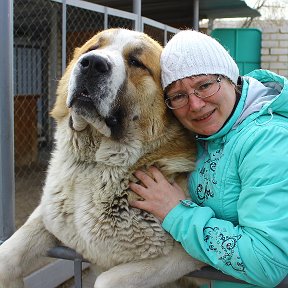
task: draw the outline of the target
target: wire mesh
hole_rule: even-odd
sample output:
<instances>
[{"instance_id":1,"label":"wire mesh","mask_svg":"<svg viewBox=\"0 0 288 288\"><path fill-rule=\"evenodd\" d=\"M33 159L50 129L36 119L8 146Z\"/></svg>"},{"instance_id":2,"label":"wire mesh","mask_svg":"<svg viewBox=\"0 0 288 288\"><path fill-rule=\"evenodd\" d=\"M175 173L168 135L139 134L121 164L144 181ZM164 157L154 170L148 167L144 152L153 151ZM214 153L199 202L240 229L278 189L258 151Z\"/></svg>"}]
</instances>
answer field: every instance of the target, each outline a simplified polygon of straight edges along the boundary
<instances>
[{"instance_id":1,"label":"wire mesh","mask_svg":"<svg viewBox=\"0 0 288 288\"><path fill-rule=\"evenodd\" d=\"M72 6L67 6L67 22L66 29L67 33L66 37L67 45L66 49L67 59L67 65L72 58L74 49L81 46L89 39L98 32L104 29L104 14L89 10L85 10L85 9Z\"/></svg>"},{"instance_id":2,"label":"wire mesh","mask_svg":"<svg viewBox=\"0 0 288 288\"><path fill-rule=\"evenodd\" d=\"M42 0L14 0L14 95L14 124L15 154L16 225L17 227L21 226L28 216L33 210L39 201L49 156L53 142L53 123L49 116L49 112L54 102L57 79L59 79L61 70L61 64L59 61L59 37L61 34L62 6L58 3Z\"/></svg>"},{"instance_id":3,"label":"wire mesh","mask_svg":"<svg viewBox=\"0 0 288 288\"><path fill-rule=\"evenodd\" d=\"M15 166L16 228L20 227L39 203L41 195L51 151L53 147L53 137L55 125L49 114L54 104L58 80L60 79L62 71L62 59L66 59L65 66L71 60L75 48L80 46L98 32L106 28L114 28L118 27L130 29L134 29L135 25L134 21L121 16L121 12L111 15L105 15L101 12L69 5L63 10L61 0L14 0L14 65L13 69L14 77L14 114ZM150 26L144 31L163 45L164 33L161 29ZM63 19L63 11L67 12ZM78 5L75 0L73 5ZM66 18L66 23L61 22ZM62 38L66 40L62 44ZM64 24L66 28L62 30ZM65 57L61 54L66 53Z\"/></svg>"},{"instance_id":4,"label":"wire mesh","mask_svg":"<svg viewBox=\"0 0 288 288\"><path fill-rule=\"evenodd\" d=\"M15 170L16 208L16 228L22 225L39 202L48 162L53 144L54 123L49 114L53 106L55 99L57 83L61 76L62 26L62 3L46 0L14 0L14 110ZM66 16L66 55L67 63L71 60L75 47L79 47L98 32L104 29L104 13L67 5ZM133 21L124 17L108 15L108 28L119 27L133 29Z\"/></svg>"},{"instance_id":5,"label":"wire mesh","mask_svg":"<svg viewBox=\"0 0 288 288\"><path fill-rule=\"evenodd\" d=\"M165 31L156 27L154 27L150 25L145 24L144 27L144 32L160 43L163 47L164 45L164 37Z\"/></svg>"},{"instance_id":6,"label":"wire mesh","mask_svg":"<svg viewBox=\"0 0 288 288\"><path fill-rule=\"evenodd\" d=\"M117 16L111 15L109 15L108 18L108 28L115 28L117 27L129 29L133 29L133 26L134 22L132 20Z\"/></svg>"}]
</instances>

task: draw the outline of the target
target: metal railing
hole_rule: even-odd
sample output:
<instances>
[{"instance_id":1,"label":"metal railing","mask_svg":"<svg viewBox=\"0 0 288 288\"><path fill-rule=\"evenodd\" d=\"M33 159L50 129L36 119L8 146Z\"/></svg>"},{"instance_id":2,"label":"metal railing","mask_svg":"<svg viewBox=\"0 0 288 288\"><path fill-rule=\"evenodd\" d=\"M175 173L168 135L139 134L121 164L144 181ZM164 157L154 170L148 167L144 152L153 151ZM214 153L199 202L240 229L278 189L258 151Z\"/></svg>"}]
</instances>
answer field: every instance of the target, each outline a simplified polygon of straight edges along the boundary
<instances>
[{"instance_id":1,"label":"metal railing","mask_svg":"<svg viewBox=\"0 0 288 288\"><path fill-rule=\"evenodd\" d=\"M13 73L12 69L13 65L13 32L12 34L13 21L12 17L13 13L13 2L9 1L0 1L0 34L2 39L6 41L1 41L0 50L0 101L0 242L8 238L13 232L15 228L14 209L15 204L14 187L14 157L13 112L13 100L11 96L13 93Z\"/></svg>"},{"instance_id":2,"label":"metal railing","mask_svg":"<svg viewBox=\"0 0 288 288\"><path fill-rule=\"evenodd\" d=\"M49 257L65 259L69 260L74 261L74 278L75 288L82 288L82 262L88 262L79 254L72 249L63 246L59 246L52 249L47 253ZM235 283L247 283L241 280L239 280L231 276L227 275L212 267L206 266L200 270L192 272L185 276L199 278L210 280L218 280L230 282ZM288 276L276 287L279 288L288 288Z\"/></svg>"}]
</instances>

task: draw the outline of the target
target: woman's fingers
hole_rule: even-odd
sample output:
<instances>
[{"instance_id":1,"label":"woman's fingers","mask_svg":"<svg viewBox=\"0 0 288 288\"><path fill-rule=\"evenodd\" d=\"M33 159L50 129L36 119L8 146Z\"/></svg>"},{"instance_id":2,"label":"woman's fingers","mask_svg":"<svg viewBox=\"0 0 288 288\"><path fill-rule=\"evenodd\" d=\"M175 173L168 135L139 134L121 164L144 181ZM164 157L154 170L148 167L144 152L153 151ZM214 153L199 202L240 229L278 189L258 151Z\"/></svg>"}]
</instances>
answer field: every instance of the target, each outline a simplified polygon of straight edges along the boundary
<instances>
[{"instance_id":1,"label":"woman's fingers","mask_svg":"<svg viewBox=\"0 0 288 288\"><path fill-rule=\"evenodd\" d=\"M148 212L152 212L152 208L146 201L142 201L136 200L135 201L131 201L130 204L132 207L147 211Z\"/></svg>"},{"instance_id":2,"label":"woman's fingers","mask_svg":"<svg viewBox=\"0 0 288 288\"><path fill-rule=\"evenodd\" d=\"M167 180L166 179L162 173L157 168L153 166L149 167L148 171L152 174L154 179L155 179L156 182L159 182L163 180Z\"/></svg>"},{"instance_id":3,"label":"woman's fingers","mask_svg":"<svg viewBox=\"0 0 288 288\"><path fill-rule=\"evenodd\" d=\"M147 198L147 192L148 190L144 187L141 185L134 183L130 183L129 185L130 189L136 193L141 197L145 199Z\"/></svg>"},{"instance_id":4,"label":"woman's fingers","mask_svg":"<svg viewBox=\"0 0 288 288\"><path fill-rule=\"evenodd\" d=\"M159 182L165 180L167 181L163 174L155 167L154 166L150 166L147 171L149 173L143 172L145 171L137 170L134 174L134 176L137 178L147 187L147 184L149 187L149 184L153 184L153 182ZM150 173L151 175L151 176L147 174Z\"/></svg>"},{"instance_id":5,"label":"woman's fingers","mask_svg":"<svg viewBox=\"0 0 288 288\"><path fill-rule=\"evenodd\" d=\"M150 185L148 184L153 185L154 179L144 172L140 170L139 170L135 172L134 175L137 178L146 186L144 187L148 187Z\"/></svg>"},{"instance_id":6,"label":"woman's fingers","mask_svg":"<svg viewBox=\"0 0 288 288\"><path fill-rule=\"evenodd\" d=\"M140 180L142 184L132 183L129 184L130 188L144 200L140 201L131 201L130 204L133 207L148 211L154 215L157 219L163 220L169 212L174 207L179 204L179 199L185 199L185 195L181 188L175 183L171 184L158 169L154 167L150 167L147 171L147 173L139 170L134 173L134 176Z\"/></svg>"}]
</instances>

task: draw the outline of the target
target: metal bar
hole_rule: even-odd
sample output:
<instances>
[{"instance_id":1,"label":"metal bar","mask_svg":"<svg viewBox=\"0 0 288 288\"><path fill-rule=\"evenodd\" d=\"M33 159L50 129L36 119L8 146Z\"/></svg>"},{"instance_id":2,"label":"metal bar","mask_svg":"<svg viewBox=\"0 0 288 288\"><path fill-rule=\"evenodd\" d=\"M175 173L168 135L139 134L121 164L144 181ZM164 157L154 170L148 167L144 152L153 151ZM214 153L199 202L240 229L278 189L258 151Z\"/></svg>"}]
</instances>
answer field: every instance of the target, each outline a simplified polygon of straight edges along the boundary
<instances>
[{"instance_id":1,"label":"metal bar","mask_svg":"<svg viewBox=\"0 0 288 288\"><path fill-rule=\"evenodd\" d=\"M86 2L88 1L70 0L66 0L66 4L72 6L84 9L98 12L103 13L104 13L104 11L105 7L94 3ZM59 3L63 3L63 0L51 0L51 1Z\"/></svg>"},{"instance_id":2,"label":"metal bar","mask_svg":"<svg viewBox=\"0 0 288 288\"><path fill-rule=\"evenodd\" d=\"M104 29L107 29L108 27L108 23L109 25L108 20L108 11L107 7L105 7L104 20Z\"/></svg>"},{"instance_id":3,"label":"metal bar","mask_svg":"<svg viewBox=\"0 0 288 288\"><path fill-rule=\"evenodd\" d=\"M84 259L81 255L74 250L68 247L63 246L59 246L51 249L47 252L47 257L57 258L74 261L74 280L75 288L82 288L82 263L84 262L88 262L88 261Z\"/></svg>"},{"instance_id":4,"label":"metal bar","mask_svg":"<svg viewBox=\"0 0 288 288\"><path fill-rule=\"evenodd\" d=\"M142 17L142 23L145 24L164 30L167 29L167 33L168 32L176 33L179 32L179 29L169 26L168 26L164 24L148 18L144 17Z\"/></svg>"},{"instance_id":5,"label":"metal bar","mask_svg":"<svg viewBox=\"0 0 288 288\"><path fill-rule=\"evenodd\" d=\"M124 18L130 19L131 20L135 20L137 19L137 15L133 14L133 13L116 9L92 3L84 1L74 0L66 0L67 5L70 5L75 7L82 8L88 10L94 11L96 12L105 13L105 7L106 7L109 15L118 16ZM51 0L53 1L62 3L63 0Z\"/></svg>"},{"instance_id":6,"label":"metal bar","mask_svg":"<svg viewBox=\"0 0 288 288\"><path fill-rule=\"evenodd\" d=\"M0 241L2 242L11 236L15 229L15 208L14 159L14 114L13 75L13 0L2 0L0 3L0 33L2 41L0 47L0 99Z\"/></svg>"},{"instance_id":7,"label":"metal bar","mask_svg":"<svg viewBox=\"0 0 288 288\"><path fill-rule=\"evenodd\" d=\"M64 74L66 67L66 39L67 29L66 24L67 26L67 7L66 0L63 0L62 9L62 74Z\"/></svg>"},{"instance_id":8,"label":"metal bar","mask_svg":"<svg viewBox=\"0 0 288 288\"><path fill-rule=\"evenodd\" d=\"M137 15L137 20L133 23L135 23L134 28L137 31L142 31L141 28L142 28L141 21L141 0L133 0L133 13Z\"/></svg>"},{"instance_id":9,"label":"metal bar","mask_svg":"<svg viewBox=\"0 0 288 288\"><path fill-rule=\"evenodd\" d=\"M69 260L74 260L75 284L77 280L78 285L80 285L80 281L79 277L82 276L82 262L89 262L84 259L81 255L72 249L64 246L60 246L52 248L48 251L47 256L55 258L59 258ZM237 279L231 276L227 275L212 267L207 266L199 270L190 273L186 276L190 277L194 277L206 279L211 280L218 280L231 282L236 283L247 283ZM288 276L276 287L279 288L288 288ZM77 288L81 288L82 286L74 286ZM82 281L81 284L82 285Z\"/></svg>"},{"instance_id":10,"label":"metal bar","mask_svg":"<svg viewBox=\"0 0 288 288\"><path fill-rule=\"evenodd\" d=\"M54 258L58 258L63 259L75 261L73 260L78 259L82 261L83 262L89 262L83 258L82 255L81 255L74 250L68 247L62 246L58 246L51 249L47 252L47 256Z\"/></svg>"},{"instance_id":11,"label":"metal bar","mask_svg":"<svg viewBox=\"0 0 288 288\"><path fill-rule=\"evenodd\" d=\"M195 271L188 274L187 276L191 277L202 278L210 280L216 280L227 281L235 283L247 283L245 282L234 278L234 277L224 274L218 270L215 269L215 268L208 266L206 267L204 267L200 270Z\"/></svg>"},{"instance_id":12,"label":"metal bar","mask_svg":"<svg viewBox=\"0 0 288 288\"><path fill-rule=\"evenodd\" d=\"M193 0L193 29L197 31L199 30L199 0Z\"/></svg>"},{"instance_id":13,"label":"metal bar","mask_svg":"<svg viewBox=\"0 0 288 288\"><path fill-rule=\"evenodd\" d=\"M75 288L82 288L82 260L80 259L75 259L74 262L74 274Z\"/></svg>"},{"instance_id":14,"label":"metal bar","mask_svg":"<svg viewBox=\"0 0 288 288\"><path fill-rule=\"evenodd\" d=\"M66 0L66 5L69 5L80 8L97 12L109 15L111 15L128 19L132 20L136 22L137 20L138 15L128 12L111 8L106 6L103 6L96 4L84 1L74 0ZM162 23L156 21L145 17L141 17L141 23L140 28L142 24L142 28L144 23L148 25L154 26L160 29L165 29L165 25ZM166 25L167 26L167 30L168 32L177 33L179 30L173 27L169 26ZM51 0L51 1L59 3L63 3L64 0Z\"/></svg>"},{"instance_id":15,"label":"metal bar","mask_svg":"<svg viewBox=\"0 0 288 288\"><path fill-rule=\"evenodd\" d=\"M235 283L247 283L247 282L240 280L226 274L225 274L218 270L210 266L206 266L199 270L192 272L185 276L191 277L202 278L202 279L215 280L225 281ZM288 275L280 284L275 287L277 288L288 288Z\"/></svg>"}]
</instances>

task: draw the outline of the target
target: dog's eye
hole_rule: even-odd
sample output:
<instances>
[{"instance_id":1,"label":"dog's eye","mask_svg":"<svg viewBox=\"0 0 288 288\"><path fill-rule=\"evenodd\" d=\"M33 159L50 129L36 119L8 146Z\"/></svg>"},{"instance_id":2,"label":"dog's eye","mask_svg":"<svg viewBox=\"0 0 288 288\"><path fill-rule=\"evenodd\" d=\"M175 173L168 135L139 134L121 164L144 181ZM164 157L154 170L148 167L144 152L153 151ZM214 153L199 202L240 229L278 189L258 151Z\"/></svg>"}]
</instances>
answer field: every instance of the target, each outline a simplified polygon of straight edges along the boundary
<instances>
[{"instance_id":1,"label":"dog's eye","mask_svg":"<svg viewBox=\"0 0 288 288\"><path fill-rule=\"evenodd\" d=\"M129 62L128 62L130 66L133 66L139 68L146 69L145 65L140 61L134 57L130 57L129 60Z\"/></svg>"},{"instance_id":2,"label":"dog's eye","mask_svg":"<svg viewBox=\"0 0 288 288\"><path fill-rule=\"evenodd\" d=\"M100 47L98 46L100 45L96 44L92 46L84 53L87 53L91 51L96 50Z\"/></svg>"}]
</instances>

